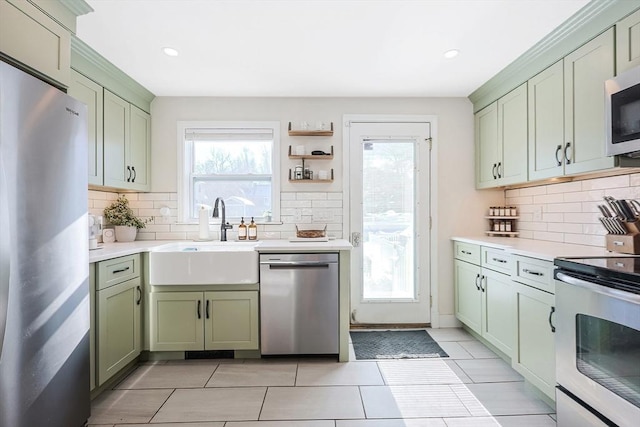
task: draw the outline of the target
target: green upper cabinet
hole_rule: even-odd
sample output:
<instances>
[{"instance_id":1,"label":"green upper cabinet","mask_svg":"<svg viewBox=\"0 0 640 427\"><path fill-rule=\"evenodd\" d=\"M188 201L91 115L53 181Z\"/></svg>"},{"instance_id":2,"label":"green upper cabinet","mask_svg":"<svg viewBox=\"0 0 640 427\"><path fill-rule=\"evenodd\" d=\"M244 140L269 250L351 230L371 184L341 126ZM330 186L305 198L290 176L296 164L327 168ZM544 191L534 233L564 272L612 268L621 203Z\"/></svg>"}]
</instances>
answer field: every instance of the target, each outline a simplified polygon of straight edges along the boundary
<instances>
[{"instance_id":1,"label":"green upper cabinet","mask_svg":"<svg viewBox=\"0 0 640 427\"><path fill-rule=\"evenodd\" d=\"M527 182L527 87L525 83L477 113L475 119L477 188L486 188Z\"/></svg>"},{"instance_id":2,"label":"green upper cabinet","mask_svg":"<svg viewBox=\"0 0 640 427\"><path fill-rule=\"evenodd\" d=\"M70 44L71 32L58 23L30 2L13 0L9 1L2 0L0 4L0 52L16 60L61 86L68 87L70 80L69 76L70 66Z\"/></svg>"},{"instance_id":3,"label":"green upper cabinet","mask_svg":"<svg viewBox=\"0 0 640 427\"><path fill-rule=\"evenodd\" d=\"M526 182L528 178L527 167L527 144L528 140L527 101L527 83L520 86L498 100L498 147L500 156L497 168L498 180L498 185L509 185Z\"/></svg>"},{"instance_id":4,"label":"green upper cabinet","mask_svg":"<svg viewBox=\"0 0 640 427\"><path fill-rule=\"evenodd\" d=\"M486 188L496 186L497 175L496 171L498 164L499 151L498 146L498 126L497 103L496 101L482 110L475 114L476 163L477 188Z\"/></svg>"},{"instance_id":5,"label":"green upper cabinet","mask_svg":"<svg viewBox=\"0 0 640 427\"><path fill-rule=\"evenodd\" d=\"M148 191L150 187L149 178L150 171L149 167L150 157L150 116L146 113L105 89L104 94L104 186L141 191Z\"/></svg>"},{"instance_id":6,"label":"green upper cabinet","mask_svg":"<svg viewBox=\"0 0 640 427\"><path fill-rule=\"evenodd\" d=\"M606 130L605 122L604 81L614 77L614 29L611 28L564 58L565 144L563 149L564 169L564 174L572 174L588 172L615 167L615 157L607 157L605 152Z\"/></svg>"},{"instance_id":7,"label":"green upper cabinet","mask_svg":"<svg viewBox=\"0 0 640 427\"><path fill-rule=\"evenodd\" d=\"M606 134L605 129L603 83L614 75L614 29L610 29L568 55L563 59L528 81L529 101L529 179L535 180L588 172L615 167L615 158L607 157L604 151Z\"/></svg>"},{"instance_id":8,"label":"green upper cabinet","mask_svg":"<svg viewBox=\"0 0 640 427\"><path fill-rule=\"evenodd\" d=\"M615 27L616 31L616 67L617 75L634 67L640 66L640 10L637 11L618 22Z\"/></svg>"},{"instance_id":9,"label":"green upper cabinet","mask_svg":"<svg viewBox=\"0 0 640 427\"><path fill-rule=\"evenodd\" d=\"M133 176L129 187L136 190L145 191L150 191L150 152L151 130L151 119L150 115L133 105L131 105L130 118L130 136L129 159L128 163L131 165Z\"/></svg>"},{"instance_id":10,"label":"green upper cabinet","mask_svg":"<svg viewBox=\"0 0 640 427\"><path fill-rule=\"evenodd\" d=\"M71 69L71 83L68 90L68 94L86 104L88 108L88 160L89 184L101 186L103 183L103 88L99 85L86 77Z\"/></svg>"},{"instance_id":11,"label":"green upper cabinet","mask_svg":"<svg viewBox=\"0 0 640 427\"><path fill-rule=\"evenodd\" d=\"M528 81L528 90L529 176L530 180L544 179L558 176L563 174L562 151L564 147L564 114L563 83L564 79L563 62L559 61Z\"/></svg>"}]
</instances>

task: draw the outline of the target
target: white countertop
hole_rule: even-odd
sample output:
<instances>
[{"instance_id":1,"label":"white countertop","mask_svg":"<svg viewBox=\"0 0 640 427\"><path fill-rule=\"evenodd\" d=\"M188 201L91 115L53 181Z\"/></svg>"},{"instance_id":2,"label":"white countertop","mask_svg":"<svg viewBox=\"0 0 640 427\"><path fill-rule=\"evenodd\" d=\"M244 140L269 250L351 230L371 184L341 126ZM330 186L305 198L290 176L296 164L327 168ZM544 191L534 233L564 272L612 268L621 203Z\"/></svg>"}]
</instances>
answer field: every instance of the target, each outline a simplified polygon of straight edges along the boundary
<instances>
[{"instance_id":1,"label":"white countertop","mask_svg":"<svg viewBox=\"0 0 640 427\"><path fill-rule=\"evenodd\" d=\"M584 245L580 245L519 238L479 236L480 237L452 237L452 240L503 249L513 254L525 256L552 261L557 257L586 257L609 256L613 254L604 248Z\"/></svg>"},{"instance_id":2,"label":"white countertop","mask_svg":"<svg viewBox=\"0 0 640 427\"><path fill-rule=\"evenodd\" d=\"M290 252L327 251L334 251L351 250L352 246L347 240L343 239L330 240L326 242L313 241L307 242L292 242L284 240L262 240L257 242L255 248L259 252L272 252L285 251ZM128 243L117 243L101 244L99 249L89 251L89 262L92 263L128 255L147 252L159 246L171 243L188 242L193 241L168 241L136 241Z\"/></svg>"}]
</instances>

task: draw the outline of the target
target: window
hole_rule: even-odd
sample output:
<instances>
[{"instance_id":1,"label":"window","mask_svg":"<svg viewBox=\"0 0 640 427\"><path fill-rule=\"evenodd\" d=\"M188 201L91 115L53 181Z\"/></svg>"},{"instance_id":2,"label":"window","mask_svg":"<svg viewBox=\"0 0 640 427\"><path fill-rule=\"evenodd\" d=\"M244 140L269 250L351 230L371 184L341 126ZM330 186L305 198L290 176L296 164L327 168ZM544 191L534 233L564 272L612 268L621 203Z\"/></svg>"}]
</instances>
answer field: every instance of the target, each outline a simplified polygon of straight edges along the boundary
<instances>
[{"instance_id":1,"label":"window","mask_svg":"<svg viewBox=\"0 0 640 427\"><path fill-rule=\"evenodd\" d=\"M182 141L182 159L178 161L182 167L179 201L181 201L180 212L183 223L196 221L199 208L203 205L211 209L217 197L222 197L225 202L227 219L239 221L240 217L253 217L261 221L279 218L279 169L278 165L279 153L279 122L240 123L195 122L181 122L179 126L179 136Z\"/></svg>"}]
</instances>

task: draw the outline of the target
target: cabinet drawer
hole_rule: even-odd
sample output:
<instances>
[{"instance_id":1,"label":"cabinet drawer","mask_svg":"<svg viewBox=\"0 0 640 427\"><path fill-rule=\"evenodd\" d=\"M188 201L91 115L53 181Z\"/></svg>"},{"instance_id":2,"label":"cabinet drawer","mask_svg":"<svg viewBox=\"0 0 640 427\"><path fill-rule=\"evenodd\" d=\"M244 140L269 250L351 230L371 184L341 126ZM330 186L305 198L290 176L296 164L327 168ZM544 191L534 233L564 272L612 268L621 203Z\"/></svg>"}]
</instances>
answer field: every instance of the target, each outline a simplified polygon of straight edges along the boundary
<instances>
[{"instance_id":1,"label":"cabinet drawer","mask_svg":"<svg viewBox=\"0 0 640 427\"><path fill-rule=\"evenodd\" d=\"M98 271L97 290L104 289L114 285L131 279L140 276L140 254L136 254L100 262L98 266Z\"/></svg>"},{"instance_id":2,"label":"cabinet drawer","mask_svg":"<svg viewBox=\"0 0 640 427\"><path fill-rule=\"evenodd\" d=\"M481 260L480 251L480 246L472 244L454 241L454 253L455 258L472 263L479 265Z\"/></svg>"},{"instance_id":3,"label":"cabinet drawer","mask_svg":"<svg viewBox=\"0 0 640 427\"><path fill-rule=\"evenodd\" d=\"M507 253L503 250L494 248L486 247L481 247L482 259L482 266L496 271L502 272L506 274L510 274L511 272L512 259L510 254Z\"/></svg>"},{"instance_id":4,"label":"cabinet drawer","mask_svg":"<svg viewBox=\"0 0 640 427\"><path fill-rule=\"evenodd\" d=\"M553 263L554 262L519 256L515 256L512 276L512 280L525 284L549 293L555 294L555 285L553 277L553 272L554 268Z\"/></svg>"}]
</instances>

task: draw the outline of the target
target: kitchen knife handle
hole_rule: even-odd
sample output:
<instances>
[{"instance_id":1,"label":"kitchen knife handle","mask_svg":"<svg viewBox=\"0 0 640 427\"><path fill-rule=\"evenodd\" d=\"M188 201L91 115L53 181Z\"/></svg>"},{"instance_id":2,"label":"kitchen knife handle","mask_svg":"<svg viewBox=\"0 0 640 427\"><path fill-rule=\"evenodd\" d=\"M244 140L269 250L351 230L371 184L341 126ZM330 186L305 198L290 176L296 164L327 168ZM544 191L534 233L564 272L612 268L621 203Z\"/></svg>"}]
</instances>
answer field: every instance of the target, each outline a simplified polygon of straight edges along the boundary
<instances>
[{"instance_id":1,"label":"kitchen knife handle","mask_svg":"<svg viewBox=\"0 0 640 427\"><path fill-rule=\"evenodd\" d=\"M141 288L140 286L136 286L136 289L138 293L138 297L136 303L136 305L140 305L141 303L142 293Z\"/></svg>"},{"instance_id":2,"label":"kitchen knife handle","mask_svg":"<svg viewBox=\"0 0 640 427\"><path fill-rule=\"evenodd\" d=\"M131 182L131 175L132 177L131 167L129 166L127 166L127 170L129 173L127 178L127 182Z\"/></svg>"},{"instance_id":3,"label":"kitchen knife handle","mask_svg":"<svg viewBox=\"0 0 640 427\"><path fill-rule=\"evenodd\" d=\"M478 283L480 279L480 274L477 274L475 281L475 285L478 291L480 291L480 287Z\"/></svg>"},{"instance_id":4,"label":"kitchen knife handle","mask_svg":"<svg viewBox=\"0 0 640 427\"><path fill-rule=\"evenodd\" d=\"M497 171L498 178L501 178L502 176L501 168L502 168L501 162L499 162L496 169Z\"/></svg>"},{"instance_id":5,"label":"kitchen knife handle","mask_svg":"<svg viewBox=\"0 0 640 427\"><path fill-rule=\"evenodd\" d=\"M562 149L562 145L558 145L555 153L555 157L557 164L557 166L562 166L562 161L558 158L558 154L560 153Z\"/></svg>"},{"instance_id":6,"label":"kitchen knife handle","mask_svg":"<svg viewBox=\"0 0 640 427\"><path fill-rule=\"evenodd\" d=\"M548 321L552 333L555 333L556 329L552 322L552 316L555 312L555 308L556 307L552 306L550 308L549 318L548 316Z\"/></svg>"},{"instance_id":7,"label":"kitchen knife handle","mask_svg":"<svg viewBox=\"0 0 640 427\"><path fill-rule=\"evenodd\" d=\"M198 300L197 307L197 315L198 319L201 319L201 300Z\"/></svg>"},{"instance_id":8,"label":"kitchen knife handle","mask_svg":"<svg viewBox=\"0 0 640 427\"><path fill-rule=\"evenodd\" d=\"M568 151L571 146L571 142L567 142L564 149L564 157L566 160L566 164L570 164L571 162L571 160L568 155Z\"/></svg>"},{"instance_id":9,"label":"kitchen knife handle","mask_svg":"<svg viewBox=\"0 0 640 427\"><path fill-rule=\"evenodd\" d=\"M496 165L494 162L492 169L492 175L494 179L497 179L496 172L497 163Z\"/></svg>"}]
</instances>

